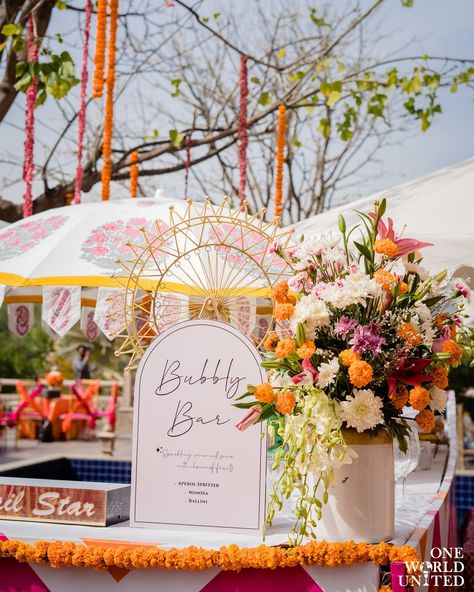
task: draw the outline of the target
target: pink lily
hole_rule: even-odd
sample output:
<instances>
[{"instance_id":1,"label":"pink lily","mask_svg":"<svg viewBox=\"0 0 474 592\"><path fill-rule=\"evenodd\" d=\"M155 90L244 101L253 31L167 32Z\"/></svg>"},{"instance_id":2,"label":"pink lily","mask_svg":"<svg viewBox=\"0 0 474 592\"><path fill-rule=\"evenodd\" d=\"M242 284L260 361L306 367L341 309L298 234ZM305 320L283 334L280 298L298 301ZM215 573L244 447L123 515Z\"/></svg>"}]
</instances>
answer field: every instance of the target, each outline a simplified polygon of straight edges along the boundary
<instances>
[{"instance_id":1,"label":"pink lily","mask_svg":"<svg viewBox=\"0 0 474 592\"><path fill-rule=\"evenodd\" d=\"M393 220L388 217L388 227L380 218L377 228L378 234L381 239L388 239L395 243L398 250L397 255L400 256L406 255L414 252L419 249L429 246L433 246L432 243L423 242L410 238L399 238L395 233L393 226ZM376 218L376 214L372 212L368 215L375 220Z\"/></svg>"},{"instance_id":2,"label":"pink lily","mask_svg":"<svg viewBox=\"0 0 474 592\"><path fill-rule=\"evenodd\" d=\"M424 370L430 365L431 360L427 359L407 358L402 358L399 363L398 369L394 371L391 376L387 378L388 394L389 396L395 392L398 382L411 386L420 386L424 382L428 382L432 380L432 375L424 374Z\"/></svg>"},{"instance_id":3,"label":"pink lily","mask_svg":"<svg viewBox=\"0 0 474 592\"><path fill-rule=\"evenodd\" d=\"M298 384L309 375L312 376L313 383L318 379L319 375L316 369L311 362L310 358L304 358L302 364L303 371L300 373L292 377L292 381L294 384Z\"/></svg>"},{"instance_id":4,"label":"pink lily","mask_svg":"<svg viewBox=\"0 0 474 592\"><path fill-rule=\"evenodd\" d=\"M256 422L260 417L263 409L259 405L255 405L248 410L246 414L238 423L235 427L240 431L244 431L245 430Z\"/></svg>"}]
</instances>

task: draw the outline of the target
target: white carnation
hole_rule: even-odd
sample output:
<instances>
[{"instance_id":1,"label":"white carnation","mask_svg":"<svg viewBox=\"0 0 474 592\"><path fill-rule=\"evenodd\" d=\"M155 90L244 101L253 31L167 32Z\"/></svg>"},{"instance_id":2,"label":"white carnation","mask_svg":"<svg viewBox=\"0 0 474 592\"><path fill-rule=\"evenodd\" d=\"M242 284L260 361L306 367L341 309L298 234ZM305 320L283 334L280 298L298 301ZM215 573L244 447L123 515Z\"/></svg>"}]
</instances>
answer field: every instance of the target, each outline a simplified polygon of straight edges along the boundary
<instances>
[{"instance_id":1,"label":"white carnation","mask_svg":"<svg viewBox=\"0 0 474 592\"><path fill-rule=\"evenodd\" d=\"M339 309L343 309L354 304L365 305L366 299L375 297L381 295L381 289L375 280L363 273L357 272L349 275L336 283L332 283L328 284L320 283L315 286L315 290L321 299Z\"/></svg>"},{"instance_id":2,"label":"white carnation","mask_svg":"<svg viewBox=\"0 0 474 592\"><path fill-rule=\"evenodd\" d=\"M273 387L278 388L282 388L290 386L294 386L294 384L291 379L291 378L288 374L276 371L273 371L268 373L269 382Z\"/></svg>"},{"instance_id":3,"label":"white carnation","mask_svg":"<svg viewBox=\"0 0 474 592\"><path fill-rule=\"evenodd\" d=\"M430 390L430 401L429 405L433 411L437 411L441 413L445 411L447 402L447 392L444 390L433 386Z\"/></svg>"},{"instance_id":4,"label":"white carnation","mask_svg":"<svg viewBox=\"0 0 474 592\"><path fill-rule=\"evenodd\" d=\"M428 280L430 274L427 270L418 263L411 263L406 259L404 257L403 264L407 273L415 274L419 276L422 281Z\"/></svg>"},{"instance_id":5,"label":"white carnation","mask_svg":"<svg viewBox=\"0 0 474 592\"><path fill-rule=\"evenodd\" d=\"M363 390L354 390L353 396L347 396L345 401L343 401L339 404L338 413L341 420L346 422L347 426L354 428L359 432L374 428L377 425L383 422L383 414L382 412L383 402L381 398L374 395L373 391L368 388Z\"/></svg>"},{"instance_id":6,"label":"white carnation","mask_svg":"<svg viewBox=\"0 0 474 592\"><path fill-rule=\"evenodd\" d=\"M296 332L297 324L301 323L304 327L307 339L313 339L317 328L330 325L329 324L331 313L324 301L317 299L312 295L305 295L296 303L294 312L290 320L292 330Z\"/></svg>"},{"instance_id":7,"label":"white carnation","mask_svg":"<svg viewBox=\"0 0 474 592\"><path fill-rule=\"evenodd\" d=\"M318 386L323 389L333 383L336 375L339 369L339 363L337 358L333 358L330 362L325 363L321 363L317 370L318 370L319 375L317 383Z\"/></svg>"}]
</instances>

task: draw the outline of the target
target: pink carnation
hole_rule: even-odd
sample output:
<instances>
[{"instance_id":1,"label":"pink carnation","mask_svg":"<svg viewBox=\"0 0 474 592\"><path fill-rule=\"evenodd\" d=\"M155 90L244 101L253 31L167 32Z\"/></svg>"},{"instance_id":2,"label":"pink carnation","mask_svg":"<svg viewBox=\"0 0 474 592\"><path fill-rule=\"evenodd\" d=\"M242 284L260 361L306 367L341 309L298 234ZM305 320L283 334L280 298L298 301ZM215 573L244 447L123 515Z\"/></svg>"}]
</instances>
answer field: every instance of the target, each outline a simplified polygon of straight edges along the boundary
<instances>
[{"instance_id":1,"label":"pink carnation","mask_svg":"<svg viewBox=\"0 0 474 592\"><path fill-rule=\"evenodd\" d=\"M461 282L455 282L454 286L458 292L459 291L461 295L465 298L469 298L470 292L469 288L463 283Z\"/></svg>"}]
</instances>

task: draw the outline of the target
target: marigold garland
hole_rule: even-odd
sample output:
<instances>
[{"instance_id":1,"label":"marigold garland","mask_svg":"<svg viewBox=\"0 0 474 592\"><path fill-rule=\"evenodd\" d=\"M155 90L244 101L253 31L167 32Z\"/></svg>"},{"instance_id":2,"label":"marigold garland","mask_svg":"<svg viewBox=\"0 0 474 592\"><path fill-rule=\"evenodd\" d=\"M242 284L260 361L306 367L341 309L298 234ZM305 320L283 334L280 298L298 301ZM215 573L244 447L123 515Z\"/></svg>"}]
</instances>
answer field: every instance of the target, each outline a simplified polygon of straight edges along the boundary
<instances>
[{"instance_id":1,"label":"marigold garland","mask_svg":"<svg viewBox=\"0 0 474 592\"><path fill-rule=\"evenodd\" d=\"M189 199L188 198L189 172L191 167L191 138L192 137L188 136L185 141L185 148L186 146L185 154L185 199Z\"/></svg>"},{"instance_id":2,"label":"marigold garland","mask_svg":"<svg viewBox=\"0 0 474 592\"><path fill-rule=\"evenodd\" d=\"M284 152L286 136L286 107L282 104L278 110L277 148L276 153L275 191L275 206L274 213L275 217L282 217L282 199L283 177Z\"/></svg>"},{"instance_id":3,"label":"marigold garland","mask_svg":"<svg viewBox=\"0 0 474 592\"><path fill-rule=\"evenodd\" d=\"M73 203L78 204L81 199L81 190L83 174L82 158L83 156L83 143L85 131L86 109L86 96L88 77L88 63L90 31L92 8L92 0L86 0L85 14L84 41L82 67L80 97L80 107L78 117L78 144L76 174L74 198Z\"/></svg>"},{"instance_id":4,"label":"marigold garland","mask_svg":"<svg viewBox=\"0 0 474 592\"><path fill-rule=\"evenodd\" d=\"M114 101L115 71L116 38L118 19L118 0L110 0L110 33L108 47L108 68L106 82L106 90L105 113L104 131L102 153L103 161L103 165L101 177L102 189L102 200L105 201L109 199L110 195L110 184L112 172L112 164L111 160L112 148L113 119Z\"/></svg>"},{"instance_id":5,"label":"marigold garland","mask_svg":"<svg viewBox=\"0 0 474 592\"><path fill-rule=\"evenodd\" d=\"M130 155L130 169L129 173L130 177L130 196L135 199L137 196L139 170L137 165L138 159L138 151L134 150Z\"/></svg>"},{"instance_id":6,"label":"marigold garland","mask_svg":"<svg viewBox=\"0 0 474 592\"><path fill-rule=\"evenodd\" d=\"M248 56L244 55L240 59L240 74L239 78L240 94L240 104L239 127L238 133L239 143L239 173L240 177L239 196L239 202L241 206L245 199L245 194L247 175L247 158L248 136L247 111L248 101L248 77L247 66Z\"/></svg>"},{"instance_id":7,"label":"marigold garland","mask_svg":"<svg viewBox=\"0 0 474 592\"><path fill-rule=\"evenodd\" d=\"M93 83L93 98L98 98L102 97L104 84L105 62L106 35L107 17L107 0L98 0L97 9L96 43L95 48L94 63L95 65Z\"/></svg>"},{"instance_id":8,"label":"marigold garland","mask_svg":"<svg viewBox=\"0 0 474 592\"><path fill-rule=\"evenodd\" d=\"M23 218L27 217L33 214L33 207L32 186L34 174L34 130L35 118L34 111L37 94L37 80L35 76L26 92L26 111L24 153L25 152L23 171L23 179L25 182L25 190L23 198ZM33 17L30 15L27 25L27 58L28 62L37 62L39 54L39 45L35 42Z\"/></svg>"},{"instance_id":9,"label":"marigold garland","mask_svg":"<svg viewBox=\"0 0 474 592\"><path fill-rule=\"evenodd\" d=\"M179 549L173 548L168 550L146 547L140 548L87 546L72 542L50 541L39 541L34 544L25 543L17 540L0 541L0 558L12 558L20 562L48 564L55 568L74 567L83 567L104 570L112 566L135 569L163 568L167 569L196 571L214 568L230 571L239 571L243 569L274 569L313 565L323 567L349 566L360 563L372 562L378 565L385 565L393 561L411 562L419 560L417 551L409 545L399 547L384 543L374 545L350 541L343 543L329 543L325 541L314 541L295 547L270 547L263 545L253 548L241 548L235 544L216 550L209 550L194 546Z\"/></svg>"}]
</instances>

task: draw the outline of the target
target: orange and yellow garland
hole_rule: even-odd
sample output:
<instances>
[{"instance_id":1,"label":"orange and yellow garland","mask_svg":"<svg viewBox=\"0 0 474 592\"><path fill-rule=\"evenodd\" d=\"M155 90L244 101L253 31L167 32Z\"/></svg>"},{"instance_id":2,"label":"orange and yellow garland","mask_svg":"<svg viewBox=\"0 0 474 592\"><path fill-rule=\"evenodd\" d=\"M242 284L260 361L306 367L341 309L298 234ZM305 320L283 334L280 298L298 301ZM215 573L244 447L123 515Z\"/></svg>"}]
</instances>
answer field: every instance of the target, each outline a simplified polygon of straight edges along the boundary
<instances>
[{"instance_id":1,"label":"orange and yellow garland","mask_svg":"<svg viewBox=\"0 0 474 592\"><path fill-rule=\"evenodd\" d=\"M110 195L110 184L112 172L112 160L111 162L112 148L113 118L114 100L115 72L116 37L118 20L118 0L110 0L110 33L108 45L108 66L106 84L105 119L104 126L103 145L102 149L103 165L101 177L102 189L102 200L105 201L109 199Z\"/></svg>"},{"instance_id":2,"label":"orange and yellow garland","mask_svg":"<svg viewBox=\"0 0 474 592\"><path fill-rule=\"evenodd\" d=\"M138 189L138 182L139 170L137 165L138 159L138 153L135 149L130 155L130 169L129 173L130 177L130 195L133 199L137 197Z\"/></svg>"},{"instance_id":3,"label":"orange and yellow garland","mask_svg":"<svg viewBox=\"0 0 474 592\"><path fill-rule=\"evenodd\" d=\"M286 137L286 106L280 105L278 111L278 120L277 139L276 160L275 185L275 202L274 213L275 217L282 217L282 199L283 177L284 152Z\"/></svg>"},{"instance_id":4,"label":"orange and yellow garland","mask_svg":"<svg viewBox=\"0 0 474 592\"><path fill-rule=\"evenodd\" d=\"M98 98L102 97L104 84L105 62L106 33L107 17L107 0L98 0L97 9L97 17L96 40L94 62L95 65L93 83L93 98Z\"/></svg>"},{"instance_id":5,"label":"orange and yellow garland","mask_svg":"<svg viewBox=\"0 0 474 592\"><path fill-rule=\"evenodd\" d=\"M323 541L313 541L304 545L287 548L262 545L255 548L241 548L235 544L215 550L209 550L194 546L178 549L163 550L158 548L142 547L141 548L88 546L71 542L60 542L38 541L34 545L15 540L10 541L0 541L0 558L12 558L20 562L48 564L55 568L70 567L83 567L104 570L112 566L135 569L163 568L177 570L202 570L214 568L231 571L239 571L243 569L271 569L313 565L323 567L349 566L359 563L372 562L378 565L385 565L393 561L418 561L418 555L415 549L408 545L397 547L383 542L376 545L350 542L340 543L330 543Z\"/></svg>"}]
</instances>

